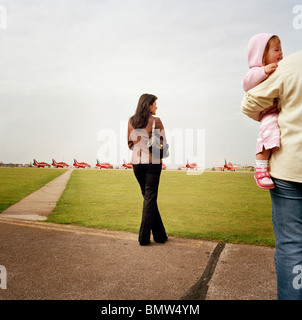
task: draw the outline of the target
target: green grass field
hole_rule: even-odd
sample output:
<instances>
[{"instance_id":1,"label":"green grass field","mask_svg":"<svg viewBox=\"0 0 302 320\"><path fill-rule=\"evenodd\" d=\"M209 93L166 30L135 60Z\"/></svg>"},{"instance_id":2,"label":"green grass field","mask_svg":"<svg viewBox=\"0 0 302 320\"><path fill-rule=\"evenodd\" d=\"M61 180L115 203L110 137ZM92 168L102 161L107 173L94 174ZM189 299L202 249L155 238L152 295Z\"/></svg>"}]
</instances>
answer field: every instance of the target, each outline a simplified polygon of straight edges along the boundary
<instances>
[{"instance_id":1,"label":"green grass field","mask_svg":"<svg viewBox=\"0 0 302 320\"><path fill-rule=\"evenodd\" d=\"M6 209L13 204L19 201L34 191L38 189L53 179L66 171L67 170L56 170L52 169L36 168L0 168L0 213Z\"/></svg>"},{"instance_id":2,"label":"green grass field","mask_svg":"<svg viewBox=\"0 0 302 320\"><path fill-rule=\"evenodd\" d=\"M175 172L163 171L159 191L158 204L166 230L169 235L227 242L274 246L274 237L271 219L271 205L269 191L258 189L253 178L253 173L235 172L207 172L200 175L189 176L184 172ZM139 229L143 202L139 187L132 171L86 170L76 170L72 174L67 186L54 211L49 217L47 221L116 230L124 230L137 233Z\"/></svg>"}]
</instances>

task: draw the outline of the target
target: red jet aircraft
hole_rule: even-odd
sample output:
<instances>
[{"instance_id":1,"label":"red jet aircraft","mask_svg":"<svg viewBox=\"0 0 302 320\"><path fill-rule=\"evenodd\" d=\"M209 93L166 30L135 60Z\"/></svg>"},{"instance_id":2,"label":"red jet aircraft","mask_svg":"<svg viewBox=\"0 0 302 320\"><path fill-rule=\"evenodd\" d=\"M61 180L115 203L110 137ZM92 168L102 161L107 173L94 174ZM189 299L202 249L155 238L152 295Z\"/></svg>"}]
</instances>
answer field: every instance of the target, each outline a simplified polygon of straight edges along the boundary
<instances>
[{"instance_id":1,"label":"red jet aircraft","mask_svg":"<svg viewBox=\"0 0 302 320\"><path fill-rule=\"evenodd\" d=\"M33 165L39 167L37 168L44 167L51 167L51 165L47 163L43 162L37 162L36 159L33 159Z\"/></svg>"},{"instance_id":2,"label":"red jet aircraft","mask_svg":"<svg viewBox=\"0 0 302 320\"><path fill-rule=\"evenodd\" d=\"M74 164L72 165L78 168L82 168L91 167L89 164L82 162L77 162L76 158L75 160L74 158Z\"/></svg>"},{"instance_id":3,"label":"red jet aircraft","mask_svg":"<svg viewBox=\"0 0 302 320\"><path fill-rule=\"evenodd\" d=\"M198 168L196 163L191 163L191 165L187 159L187 163L185 167L182 167L182 169L196 169L197 171L197 167Z\"/></svg>"},{"instance_id":4,"label":"red jet aircraft","mask_svg":"<svg viewBox=\"0 0 302 320\"><path fill-rule=\"evenodd\" d=\"M222 171L226 170L224 169L234 171L237 169L238 169L238 167L234 167L232 163L229 162L228 164L226 159L225 158L225 163L223 167L217 167Z\"/></svg>"},{"instance_id":5,"label":"red jet aircraft","mask_svg":"<svg viewBox=\"0 0 302 320\"><path fill-rule=\"evenodd\" d=\"M113 169L113 166L109 163L102 163L97 159L96 169L97 168L101 168L99 169L104 168L109 169Z\"/></svg>"},{"instance_id":6,"label":"red jet aircraft","mask_svg":"<svg viewBox=\"0 0 302 320\"><path fill-rule=\"evenodd\" d=\"M52 166L57 167L55 168L60 168L69 167L69 165L63 162L56 162L53 158L52 160Z\"/></svg>"},{"instance_id":7,"label":"red jet aircraft","mask_svg":"<svg viewBox=\"0 0 302 320\"><path fill-rule=\"evenodd\" d=\"M123 167L126 169L132 169L133 167L132 163L126 163L126 160L125 159L123 160L124 162L122 166Z\"/></svg>"}]
</instances>

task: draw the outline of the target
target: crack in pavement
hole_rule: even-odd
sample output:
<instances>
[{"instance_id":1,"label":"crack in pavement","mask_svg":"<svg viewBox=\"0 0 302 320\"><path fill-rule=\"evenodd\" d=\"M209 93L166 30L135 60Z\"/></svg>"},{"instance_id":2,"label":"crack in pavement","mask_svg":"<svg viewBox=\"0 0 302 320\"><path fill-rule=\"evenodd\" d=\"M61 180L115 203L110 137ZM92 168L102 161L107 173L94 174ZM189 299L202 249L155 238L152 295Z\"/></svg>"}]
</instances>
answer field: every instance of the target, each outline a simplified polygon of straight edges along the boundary
<instances>
[{"instance_id":1,"label":"crack in pavement","mask_svg":"<svg viewBox=\"0 0 302 320\"><path fill-rule=\"evenodd\" d=\"M205 269L200 279L179 299L182 300L205 300L209 288L208 284L211 279L213 275L218 262L220 256L222 252L225 247L225 243L218 243L214 250L213 251Z\"/></svg>"}]
</instances>

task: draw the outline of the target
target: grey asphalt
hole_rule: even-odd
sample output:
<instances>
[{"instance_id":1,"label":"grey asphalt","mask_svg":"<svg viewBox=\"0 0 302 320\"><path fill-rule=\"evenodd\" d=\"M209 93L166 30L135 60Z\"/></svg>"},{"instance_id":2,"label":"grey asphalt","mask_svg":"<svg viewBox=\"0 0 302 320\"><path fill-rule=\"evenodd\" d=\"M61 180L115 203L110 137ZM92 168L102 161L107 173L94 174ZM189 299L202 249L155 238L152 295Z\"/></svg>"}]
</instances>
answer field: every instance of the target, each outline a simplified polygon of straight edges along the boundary
<instances>
[{"instance_id":1,"label":"grey asphalt","mask_svg":"<svg viewBox=\"0 0 302 320\"><path fill-rule=\"evenodd\" d=\"M69 170L36 192L0 214L0 266L4 266L7 272L6 289L0 289L0 300L120 300L276 300L276 282L274 264L274 248L243 245L225 244L208 241L176 238L170 236L168 242L161 244L153 242L148 246L139 246L136 234L65 225L55 224L43 221L52 210L64 189L72 171Z\"/></svg>"}]
</instances>

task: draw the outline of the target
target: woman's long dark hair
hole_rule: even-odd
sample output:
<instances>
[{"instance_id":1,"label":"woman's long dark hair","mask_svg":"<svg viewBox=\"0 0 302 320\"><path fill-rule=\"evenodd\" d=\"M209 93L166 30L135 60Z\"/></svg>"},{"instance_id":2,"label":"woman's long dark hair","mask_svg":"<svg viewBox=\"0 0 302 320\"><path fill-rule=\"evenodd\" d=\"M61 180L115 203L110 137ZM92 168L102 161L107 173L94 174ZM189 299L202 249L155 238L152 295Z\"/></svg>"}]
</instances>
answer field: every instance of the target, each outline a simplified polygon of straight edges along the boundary
<instances>
[{"instance_id":1,"label":"woman's long dark hair","mask_svg":"<svg viewBox=\"0 0 302 320\"><path fill-rule=\"evenodd\" d=\"M150 117L150 107L157 99L158 98L154 95L150 94L143 94L140 98L138 102L137 108L135 114L130 118L130 122L134 129L140 128L144 128L147 126L149 117Z\"/></svg>"}]
</instances>

